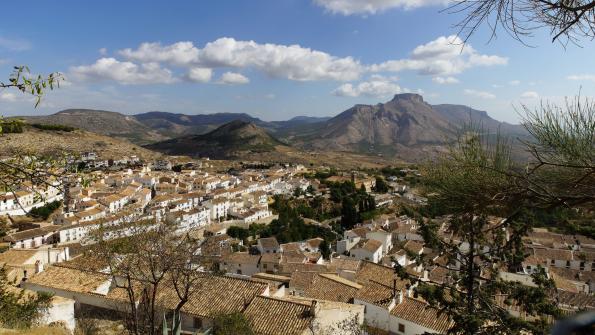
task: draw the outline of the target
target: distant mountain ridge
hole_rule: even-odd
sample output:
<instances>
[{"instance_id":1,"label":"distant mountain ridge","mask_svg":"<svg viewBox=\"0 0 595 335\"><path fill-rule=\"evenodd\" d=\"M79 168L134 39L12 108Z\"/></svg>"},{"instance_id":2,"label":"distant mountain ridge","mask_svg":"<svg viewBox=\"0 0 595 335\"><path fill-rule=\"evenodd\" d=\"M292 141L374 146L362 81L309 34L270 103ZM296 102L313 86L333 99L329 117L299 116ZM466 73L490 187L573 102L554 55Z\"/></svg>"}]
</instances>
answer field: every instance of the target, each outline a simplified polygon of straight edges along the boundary
<instances>
[{"instance_id":1,"label":"distant mountain ridge","mask_svg":"<svg viewBox=\"0 0 595 335\"><path fill-rule=\"evenodd\" d=\"M444 151L448 143L455 139L464 125L473 124L481 125L486 132L494 133L499 129L503 134L512 135L524 134L521 126L503 123L493 119L484 111L480 111L461 105L431 105L424 101L422 96L418 94L408 93L395 95L393 99L387 102L374 105L367 105L359 104L320 124L311 133L291 134L291 141L301 148L314 150L325 148L329 150L366 152L374 154L404 157L411 157L422 153L429 154Z\"/></svg>"},{"instance_id":2,"label":"distant mountain ridge","mask_svg":"<svg viewBox=\"0 0 595 335\"><path fill-rule=\"evenodd\" d=\"M275 151L277 146L286 146L284 144L270 135L265 130L254 123L239 120L235 120L221 126L214 130L208 133L199 135L189 135L159 142L145 146L146 148L171 155L183 155L197 157L208 157L218 159L226 159L238 157L247 152L259 152L259 153Z\"/></svg>"},{"instance_id":3,"label":"distant mountain ridge","mask_svg":"<svg viewBox=\"0 0 595 335\"><path fill-rule=\"evenodd\" d=\"M487 113L462 105L446 104L430 105L418 93L396 94L389 102L372 105L358 104L333 117L320 117L300 116L284 121L264 121L245 113L224 113L192 115L156 111L132 115L100 110L78 109L65 110L52 115L21 117L30 122L62 124L109 136L126 139L141 145L159 143L159 149L164 151L166 143L179 147L191 138L210 143L223 131L236 131L235 126L245 127L262 139L268 136L278 144L289 143L295 148L308 151L333 151L354 152L406 159L425 157L445 150L448 143L454 140L464 125L471 123L482 126L486 133L492 134L499 130L503 135L522 136L527 135L522 126L509 124L492 119ZM210 135L201 139L198 135ZM167 141L179 138L178 142ZM175 149L179 153L185 150Z\"/></svg>"}]
</instances>

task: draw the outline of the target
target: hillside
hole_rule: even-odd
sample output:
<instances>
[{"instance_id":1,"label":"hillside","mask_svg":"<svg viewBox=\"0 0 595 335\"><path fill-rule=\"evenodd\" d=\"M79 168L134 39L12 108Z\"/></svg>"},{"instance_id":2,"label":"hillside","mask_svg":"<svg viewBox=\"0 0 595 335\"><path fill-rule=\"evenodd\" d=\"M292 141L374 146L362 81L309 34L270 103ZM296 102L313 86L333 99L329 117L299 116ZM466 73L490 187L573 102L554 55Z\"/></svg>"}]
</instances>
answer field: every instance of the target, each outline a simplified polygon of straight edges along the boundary
<instances>
[{"instance_id":1,"label":"hillside","mask_svg":"<svg viewBox=\"0 0 595 335\"><path fill-rule=\"evenodd\" d=\"M499 127L505 134L522 134L522 128L518 126L502 123L489 117L486 112L478 111L465 106L455 105L441 105L433 106L425 102L419 94L398 94L391 100L383 104L371 105L357 105L334 117L321 124L317 124L307 132L291 134L288 139L300 147L309 150L316 149L363 152L391 156L396 156L408 160L418 160L446 150L448 143L455 139L462 126L471 122L475 124L480 123L488 133L494 133Z\"/></svg>"},{"instance_id":2,"label":"hillside","mask_svg":"<svg viewBox=\"0 0 595 335\"><path fill-rule=\"evenodd\" d=\"M43 116L31 116L19 117L30 123L34 123L55 124L71 126L80 129L99 134L126 139L138 144L149 143L165 139L165 136L138 121L135 117L109 111L86 109L67 109L51 115Z\"/></svg>"},{"instance_id":3,"label":"hillside","mask_svg":"<svg viewBox=\"0 0 595 335\"><path fill-rule=\"evenodd\" d=\"M236 120L246 122L250 122L262 127L268 128L272 128L273 125L244 113L222 113L195 115L177 114L165 112L150 112L139 114L133 116L136 120L147 127L156 131L163 135L171 138L186 135L190 135L203 134L213 130L222 125Z\"/></svg>"},{"instance_id":4,"label":"hillside","mask_svg":"<svg viewBox=\"0 0 595 335\"><path fill-rule=\"evenodd\" d=\"M250 152L268 152L275 151L277 146L284 146L284 144L271 136L265 130L250 122L237 120L225 124L206 134L185 136L169 140L158 142L144 147L171 155L185 155L195 157L208 157L218 159L234 158Z\"/></svg>"},{"instance_id":5,"label":"hillside","mask_svg":"<svg viewBox=\"0 0 595 335\"><path fill-rule=\"evenodd\" d=\"M127 141L118 139L81 130L76 130L69 132L61 131L41 130L26 125L23 133L16 133L2 134L0 137L0 157L7 157L16 154L32 154L56 156L61 156L65 154L77 154L88 151L95 151L102 159L117 158L125 156L135 155L143 159L149 160L161 156L161 155L138 146Z\"/></svg>"}]
</instances>

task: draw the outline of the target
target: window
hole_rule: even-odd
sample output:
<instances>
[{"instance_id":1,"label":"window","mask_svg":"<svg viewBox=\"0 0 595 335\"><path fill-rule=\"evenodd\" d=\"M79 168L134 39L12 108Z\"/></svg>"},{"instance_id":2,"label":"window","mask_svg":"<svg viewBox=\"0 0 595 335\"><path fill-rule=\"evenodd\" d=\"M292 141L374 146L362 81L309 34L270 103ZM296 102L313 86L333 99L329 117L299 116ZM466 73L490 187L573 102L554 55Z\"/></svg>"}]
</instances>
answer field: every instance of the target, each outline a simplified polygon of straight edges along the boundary
<instances>
[{"instance_id":1,"label":"window","mask_svg":"<svg viewBox=\"0 0 595 335\"><path fill-rule=\"evenodd\" d=\"M555 264L555 260L553 258L551 261L552 266L553 265Z\"/></svg>"},{"instance_id":2,"label":"window","mask_svg":"<svg viewBox=\"0 0 595 335\"><path fill-rule=\"evenodd\" d=\"M406 332L405 331L405 325L400 323L398 325L398 331L402 333Z\"/></svg>"},{"instance_id":3,"label":"window","mask_svg":"<svg viewBox=\"0 0 595 335\"><path fill-rule=\"evenodd\" d=\"M267 269L267 264L263 264L263 268L266 269Z\"/></svg>"},{"instance_id":4,"label":"window","mask_svg":"<svg viewBox=\"0 0 595 335\"><path fill-rule=\"evenodd\" d=\"M193 328L198 329L202 328L202 320L199 318L194 318L193 321Z\"/></svg>"},{"instance_id":5,"label":"window","mask_svg":"<svg viewBox=\"0 0 595 335\"><path fill-rule=\"evenodd\" d=\"M240 269L239 269L235 272L238 274L242 274L242 270Z\"/></svg>"}]
</instances>

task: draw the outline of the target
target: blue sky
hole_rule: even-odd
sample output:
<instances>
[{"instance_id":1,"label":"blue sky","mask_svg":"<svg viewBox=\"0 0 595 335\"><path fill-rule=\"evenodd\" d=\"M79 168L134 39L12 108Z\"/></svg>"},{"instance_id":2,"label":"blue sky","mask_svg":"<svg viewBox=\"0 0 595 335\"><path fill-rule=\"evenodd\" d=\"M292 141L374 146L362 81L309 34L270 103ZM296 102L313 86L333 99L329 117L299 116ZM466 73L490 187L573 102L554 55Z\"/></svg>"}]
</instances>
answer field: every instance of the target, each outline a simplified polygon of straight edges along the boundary
<instances>
[{"instance_id":1,"label":"blue sky","mask_svg":"<svg viewBox=\"0 0 595 335\"><path fill-rule=\"evenodd\" d=\"M225 112L244 112L268 120L280 120L299 115L324 116L335 115L357 103L375 103L389 100L395 93L420 92L428 102L465 104L486 111L496 119L517 123L518 118L514 107L523 103L533 106L544 100L559 102L581 90L583 96L591 96L595 86L595 47L587 40L581 47L552 44L546 31L541 31L527 41L536 47L525 47L501 31L497 39L488 43L488 30L480 30L463 49L458 45L452 25L461 17L440 12L445 6L442 0L265 0L243 1L89 1L31 1L25 10L16 1L3 4L5 16L0 24L0 76L7 78L13 65L28 64L35 73L62 72L68 81L58 90L48 94L40 107L34 109L30 99L12 91L0 91L0 115L50 114L66 108L86 108L107 109L129 114L156 110L191 114Z\"/></svg>"}]
</instances>

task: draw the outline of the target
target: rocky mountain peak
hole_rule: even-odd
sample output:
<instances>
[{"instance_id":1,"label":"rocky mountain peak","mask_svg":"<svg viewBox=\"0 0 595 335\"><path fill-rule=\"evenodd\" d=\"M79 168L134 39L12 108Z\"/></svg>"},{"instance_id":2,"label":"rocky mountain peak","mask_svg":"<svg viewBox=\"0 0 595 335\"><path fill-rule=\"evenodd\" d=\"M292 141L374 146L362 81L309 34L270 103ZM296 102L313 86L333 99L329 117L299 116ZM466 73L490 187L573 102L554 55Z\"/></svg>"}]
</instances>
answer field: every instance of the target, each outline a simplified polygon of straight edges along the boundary
<instances>
[{"instance_id":1,"label":"rocky mountain peak","mask_svg":"<svg viewBox=\"0 0 595 335\"><path fill-rule=\"evenodd\" d=\"M424 103L423 97L419 94L413 93L404 93L402 94L396 94L391 101L393 102L404 101L408 101L418 103Z\"/></svg>"}]
</instances>

